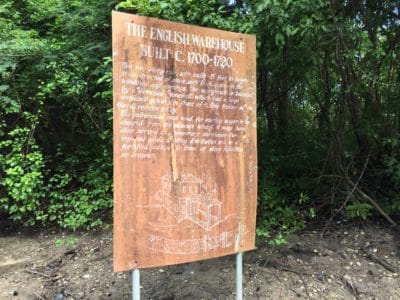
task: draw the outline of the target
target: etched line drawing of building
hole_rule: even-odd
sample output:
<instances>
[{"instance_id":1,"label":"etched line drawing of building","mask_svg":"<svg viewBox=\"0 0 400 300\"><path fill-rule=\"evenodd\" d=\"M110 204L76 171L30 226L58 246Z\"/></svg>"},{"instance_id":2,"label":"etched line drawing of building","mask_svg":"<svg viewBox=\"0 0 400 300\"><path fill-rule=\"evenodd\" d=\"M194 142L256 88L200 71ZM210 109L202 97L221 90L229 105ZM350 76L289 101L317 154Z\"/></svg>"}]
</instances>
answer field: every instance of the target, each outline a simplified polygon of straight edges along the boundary
<instances>
[{"instance_id":1,"label":"etched line drawing of building","mask_svg":"<svg viewBox=\"0 0 400 300\"><path fill-rule=\"evenodd\" d=\"M183 174L178 177L176 181L173 180L172 174L167 174L161 177L162 185L161 193L162 197L162 206L169 212L176 217L178 223L184 220L189 220L207 230L210 230L221 222L221 209L222 203L209 193L207 187L205 187L202 180L190 174Z\"/></svg>"}]
</instances>

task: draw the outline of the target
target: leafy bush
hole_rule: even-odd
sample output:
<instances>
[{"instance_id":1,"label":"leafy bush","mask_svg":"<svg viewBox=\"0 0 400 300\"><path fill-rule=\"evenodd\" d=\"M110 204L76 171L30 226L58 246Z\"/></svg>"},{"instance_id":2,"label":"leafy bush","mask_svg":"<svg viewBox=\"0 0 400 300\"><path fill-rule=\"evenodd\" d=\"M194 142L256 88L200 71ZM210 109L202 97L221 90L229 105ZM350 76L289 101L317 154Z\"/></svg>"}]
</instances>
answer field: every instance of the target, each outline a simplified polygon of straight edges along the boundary
<instances>
[{"instance_id":1,"label":"leafy bush","mask_svg":"<svg viewBox=\"0 0 400 300\"><path fill-rule=\"evenodd\" d=\"M6 139L0 142L0 172L3 178L0 184L1 189L0 206L0 210L7 211L10 217L14 221L23 221L26 225L31 225L38 221L45 221L44 209L47 209L40 204L45 194L44 185L44 161L42 153L32 137L32 133L34 129L22 128L17 127L6 135Z\"/></svg>"},{"instance_id":2,"label":"leafy bush","mask_svg":"<svg viewBox=\"0 0 400 300\"><path fill-rule=\"evenodd\" d=\"M346 212L348 216L352 219L359 219L366 220L371 214L372 206L368 203L357 201L355 201L351 204L346 206Z\"/></svg>"},{"instance_id":3,"label":"leafy bush","mask_svg":"<svg viewBox=\"0 0 400 300\"><path fill-rule=\"evenodd\" d=\"M82 227L90 228L101 224L109 219L112 203L111 102L110 9L116 4L106 0L90 4L73 1L26 1L15 3L6 0L0 7L0 96L0 213L14 222L27 225L50 222L66 228L75 229ZM108 57L102 65L103 57Z\"/></svg>"}]
</instances>

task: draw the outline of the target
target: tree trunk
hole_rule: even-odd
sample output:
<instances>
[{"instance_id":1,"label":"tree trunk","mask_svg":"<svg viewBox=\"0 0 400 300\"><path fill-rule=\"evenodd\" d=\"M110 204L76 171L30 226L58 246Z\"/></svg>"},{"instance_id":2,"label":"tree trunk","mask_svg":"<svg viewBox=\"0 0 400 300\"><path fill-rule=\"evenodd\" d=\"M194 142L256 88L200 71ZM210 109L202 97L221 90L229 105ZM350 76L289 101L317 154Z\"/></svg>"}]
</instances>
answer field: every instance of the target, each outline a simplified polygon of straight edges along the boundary
<instances>
[{"instance_id":1,"label":"tree trunk","mask_svg":"<svg viewBox=\"0 0 400 300\"><path fill-rule=\"evenodd\" d=\"M288 81L287 76L283 76L283 80L279 82L279 91L278 89L279 97L278 101L279 123L279 134L281 139L285 141L286 141L287 137L288 125L288 99L289 85ZM282 57L282 63L284 63L286 58L288 49L286 44L283 48Z\"/></svg>"},{"instance_id":2,"label":"tree trunk","mask_svg":"<svg viewBox=\"0 0 400 300\"><path fill-rule=\"evenodd\" d=\"M266 114L267 121L268 131L271 135L275 133L275 120L273 110L273 101L270 101L268 96L269 86L267 70L263 68L260 75L261 80L262 92L262 103L264 107Z\"/></svg>"}]
</instances>

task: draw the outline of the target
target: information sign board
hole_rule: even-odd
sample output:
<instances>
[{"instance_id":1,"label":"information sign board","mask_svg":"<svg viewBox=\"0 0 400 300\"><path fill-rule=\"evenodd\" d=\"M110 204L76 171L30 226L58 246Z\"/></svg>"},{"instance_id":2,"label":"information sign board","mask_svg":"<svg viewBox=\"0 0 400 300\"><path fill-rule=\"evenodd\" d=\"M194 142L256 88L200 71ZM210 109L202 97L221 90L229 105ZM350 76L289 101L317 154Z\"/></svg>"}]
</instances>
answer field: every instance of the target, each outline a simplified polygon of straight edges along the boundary
<instances>
[{"instance_id":1,"label":"information sign board","mask_svg":"<svg viewBox=\"0 0 400 300\"><path fill-rule=\"evenodd\" d=\"M181 263L211 258L251 250L255 244L255 230L257 187L256 116L256 77L255 36L241 34L177 23L119 12L112 13L113 58L114 218L114 271L121 271Z\"/></svg>"}]
</instances>

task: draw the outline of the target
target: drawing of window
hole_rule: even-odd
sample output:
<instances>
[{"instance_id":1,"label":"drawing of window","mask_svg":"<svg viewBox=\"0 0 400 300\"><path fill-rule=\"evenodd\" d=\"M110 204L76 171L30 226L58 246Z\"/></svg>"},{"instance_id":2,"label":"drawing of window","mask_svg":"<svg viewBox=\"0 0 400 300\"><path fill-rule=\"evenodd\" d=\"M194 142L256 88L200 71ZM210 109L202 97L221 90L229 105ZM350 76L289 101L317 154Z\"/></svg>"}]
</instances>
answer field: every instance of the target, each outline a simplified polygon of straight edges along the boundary
<instances>
[{"instance_id":1,"label":"drawing of window","mask_svg":"<svg viewBox=\"0 0 400 300\"><path fill-rule=\"evenodd\" d=\"M194 214L197 209L197 202L193 201L192 199L188 199L187 203L186 204L187 208L186 215L189 216Z\"/></svg>"},{"instance_id":2,"label":"drawing of window","mask_svg":"<svg viewBox=\"0 0 400 300\"><path fill-rule=\"evenodd\" d=\"M182 201L181 201L181 213L182 215L186 215L186 211L187 207L186 202Z\"/></svg>"}]
</instances>

